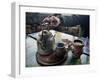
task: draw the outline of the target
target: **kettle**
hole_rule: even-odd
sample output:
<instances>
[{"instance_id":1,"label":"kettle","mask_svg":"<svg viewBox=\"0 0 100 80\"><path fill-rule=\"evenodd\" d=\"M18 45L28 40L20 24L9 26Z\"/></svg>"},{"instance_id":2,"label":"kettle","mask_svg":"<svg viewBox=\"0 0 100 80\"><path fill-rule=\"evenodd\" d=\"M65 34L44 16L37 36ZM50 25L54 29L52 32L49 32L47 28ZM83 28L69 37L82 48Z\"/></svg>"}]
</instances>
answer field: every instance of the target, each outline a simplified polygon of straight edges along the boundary
<instances>
[{"instance_id":1,"label":"kettle","mask_svg":"<svg viewBox=\"0 0 100 80\"><path fill-rule=\"evenodd\" d=\"M50 31L46 30L42 30L42 32L40 32L39 37L39 39L37 41L38 50L36 51L41 55L48 55L52 53L53 53L54 49L55 41L55 34L53 37L53 35Z\"/></svg>"}]
</instances>

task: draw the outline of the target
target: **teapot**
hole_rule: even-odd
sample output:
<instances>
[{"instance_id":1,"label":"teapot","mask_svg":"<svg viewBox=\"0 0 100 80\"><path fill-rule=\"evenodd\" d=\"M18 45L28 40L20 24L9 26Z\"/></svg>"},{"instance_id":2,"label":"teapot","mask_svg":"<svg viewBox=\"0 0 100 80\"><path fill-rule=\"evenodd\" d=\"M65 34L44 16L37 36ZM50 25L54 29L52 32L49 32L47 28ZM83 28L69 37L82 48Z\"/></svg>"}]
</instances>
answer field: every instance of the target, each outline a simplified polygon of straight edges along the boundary
<instances>
[{"instance_id":1,"label":"teapot","mask_svg":"<svg viewBox=\"0 0 100 80\"><path fill-rule=\"evenodd\" d=\"M52 53L53 53L54 49L55 41L55 37L54 39L55 35L53 37L53 35L50 31L46 30L42 30L39 35L39 39L37 41L38 50L36 51L41 55L48 55Z\"/></svg>"}]
</instances>

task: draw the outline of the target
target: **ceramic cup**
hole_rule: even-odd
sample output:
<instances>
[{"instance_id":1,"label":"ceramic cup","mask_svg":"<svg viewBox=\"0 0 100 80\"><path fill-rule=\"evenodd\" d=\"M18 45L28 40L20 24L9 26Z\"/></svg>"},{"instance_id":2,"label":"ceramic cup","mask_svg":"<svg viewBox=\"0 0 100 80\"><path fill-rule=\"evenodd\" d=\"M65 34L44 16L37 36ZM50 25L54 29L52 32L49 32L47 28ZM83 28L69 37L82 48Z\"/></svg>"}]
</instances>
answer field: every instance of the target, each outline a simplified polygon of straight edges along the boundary
<instances>
[{"instance_id":1,"label":"ceramic cup","mask_svg":"<svg viewBox=\"0 0 100 80\"><path fill-rule=\"evenodd\" d=\"M80 58L81 53L82 55L83 46L84 46L82 41L77 39L78 40L74 40L72 52L73 52L73 57L76 58Z\"/></svg>"},{"instance_id":2,"label":"ceramic cup","mask_svg":"<svg viewBox=\"0 0 100 80\"><path fill-rule=\"evenodd\" d=\"M66 51L64 44L65 43L57 43L56 50L56 55L59 57L63 57Z\"/></svg>"}]
</instances>

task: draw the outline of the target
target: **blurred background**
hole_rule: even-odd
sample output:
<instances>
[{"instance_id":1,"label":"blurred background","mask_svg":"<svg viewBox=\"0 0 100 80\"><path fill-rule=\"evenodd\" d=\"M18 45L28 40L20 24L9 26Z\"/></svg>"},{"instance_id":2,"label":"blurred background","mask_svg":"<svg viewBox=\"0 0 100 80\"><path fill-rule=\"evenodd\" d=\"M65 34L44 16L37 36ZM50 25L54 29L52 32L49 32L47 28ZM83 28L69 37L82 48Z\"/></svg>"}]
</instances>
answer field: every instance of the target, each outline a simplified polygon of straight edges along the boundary
<instances>
[{"instance_id":1,"label":"blurred background","mask_svg":"<svg viewBox=\"0 0 100 80\"><path fill-rule=\"evenodd\" d=\"M89 17L90 19L89 15L83 15L69 14L57 14L61 16L59 16L60 21L60 25L59 25L58 29L52 28L58 31L60 31L66 33L71 33L73 36L75 33L72 34L72 29L71 32L67 30L70 29L67 27L75 27L80 26L81 30L81 34L79 34L83 37L89 37L89 25L90 27L89 23L90 21ZM40 13L36 13L26 12L26 34L32 33L36 32L41 31L41 25L43 21L46 17L54 15L55 13L54 14Z\"/></svg>"}]
</instances>

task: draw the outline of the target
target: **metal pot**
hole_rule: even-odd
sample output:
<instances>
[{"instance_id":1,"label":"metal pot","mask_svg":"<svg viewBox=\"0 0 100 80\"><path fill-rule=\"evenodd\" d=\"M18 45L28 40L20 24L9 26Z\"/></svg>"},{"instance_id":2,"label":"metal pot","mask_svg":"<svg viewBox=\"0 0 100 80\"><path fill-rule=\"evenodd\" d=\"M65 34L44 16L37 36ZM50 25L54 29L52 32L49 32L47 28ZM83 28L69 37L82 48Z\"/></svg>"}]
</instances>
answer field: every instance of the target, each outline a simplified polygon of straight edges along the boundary
<instances>
[{"instance_id":1,"label":"metal pot","mask_svg":"<svg viewBox=\"0 0 100 80\"><path fill-rule=\"evenodd\" d=\"M42 55L48 55L52 53L53 53L54 50L53 50L55 42L55 39L51 32L50 32L47 30L43 30L41 34L38 36L40 37L37 42L38 49L38 53ZM40 43L41 43L41 44L40 45Z\"/></svg>"}]
</instances>

